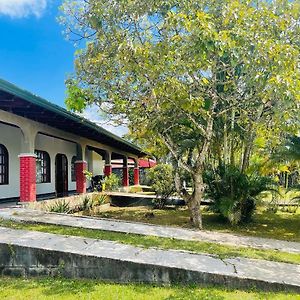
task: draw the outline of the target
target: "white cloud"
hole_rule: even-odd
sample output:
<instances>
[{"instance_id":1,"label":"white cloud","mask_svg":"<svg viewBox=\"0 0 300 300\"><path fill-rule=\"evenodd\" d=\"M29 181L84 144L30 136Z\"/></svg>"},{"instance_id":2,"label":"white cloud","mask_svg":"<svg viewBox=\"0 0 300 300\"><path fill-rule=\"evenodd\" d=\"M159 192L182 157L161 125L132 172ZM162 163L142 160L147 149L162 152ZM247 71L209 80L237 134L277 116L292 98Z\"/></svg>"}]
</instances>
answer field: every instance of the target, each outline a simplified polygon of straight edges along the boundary
<instances>
[{"instance_id":1,"label":"white cloud","mask_svg":"<svg viewBox=\"0 0 300 300\"><path fill-rule=\"evenodd\" d=\"M42 15L45 10L47 6L47 0L0 0L0 15L4 15L9 16L13 18L21 18L26 17L30 15L35 15L33 16L39 17Z\"/></svg>"}]
</instances>

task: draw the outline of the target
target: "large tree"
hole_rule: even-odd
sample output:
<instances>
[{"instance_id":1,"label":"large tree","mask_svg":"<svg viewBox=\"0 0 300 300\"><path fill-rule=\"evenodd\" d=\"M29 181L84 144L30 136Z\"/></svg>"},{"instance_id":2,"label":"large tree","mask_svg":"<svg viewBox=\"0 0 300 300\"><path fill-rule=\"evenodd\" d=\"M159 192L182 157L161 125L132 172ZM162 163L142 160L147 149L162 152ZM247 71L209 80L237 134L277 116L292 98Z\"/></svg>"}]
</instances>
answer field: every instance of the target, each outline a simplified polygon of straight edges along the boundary
<instances>
[{"instance_id":1,"label":"large tree","mask_svg":"<svg viewBox=\"0 0 300 300\"><path fill-rule=\"evenodd\" d=\"M76 53L76 73L67 81L68 91L67 106L74 110L81 110L91 104L96 104L117 122L126 122L131 131L137 136L145 138L155 136L170 153L177 171L176 184L178 190L186 200L191 214L191 220L196 227L202 228L200 205L204 193L203 174L211 147L224 138L219 131L234 135L238 127L243 129L243 148L241 168L244 172L249 163L249 158L258 129L268 131L281 119L286 125L298 111L300 82L299 67L300 6L299 1L280 0L276 1L188 0L66 0L62 7L63 14L61 20L65 24L67 37L79 42L85 40L87 44ZM193 180L193 194L189 194L183 189L179 173L183 168ZM229 146L226 137L221 147L234 148L234 142Z\"/></svg>"}]
</instances>

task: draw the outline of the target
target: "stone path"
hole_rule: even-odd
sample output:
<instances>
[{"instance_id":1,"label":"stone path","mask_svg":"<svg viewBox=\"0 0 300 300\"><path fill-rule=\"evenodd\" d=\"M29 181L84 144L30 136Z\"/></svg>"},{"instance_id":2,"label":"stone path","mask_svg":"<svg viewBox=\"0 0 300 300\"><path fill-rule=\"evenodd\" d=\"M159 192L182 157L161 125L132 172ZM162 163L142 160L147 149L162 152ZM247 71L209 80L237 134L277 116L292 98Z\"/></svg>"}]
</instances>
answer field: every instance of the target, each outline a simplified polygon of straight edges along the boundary
<instances>
[{"instance_id":1,"label":"stone path","mask_svg":"<svg viewBox=\"0 0 300 300\"><path fill-rule=\"evenodd\" d=\"M18 221L33 222L59 225L101 230L117 232L139 234L141 235L180 239L180 240L197 241L211 242L215 243L241 247L250 247L260 249L269 249L292 253L300 253L300 243L270 239L253 237L249 237L226 233L222 233L210 231L198 231L171 227L129 222L107 219L102 219L87 217L80 217L62 214L47 213L23 208L5 208L0 210L0 218L8 220Z\"/></svg>"},{"instance_id":2,"label":"stone path","mask_svg":"<svg viewBox=\"0 0 300 300\"><path fill-rule=\"evenodd\" d=\"M25 276L62 274L60 275L73 278L95 278L103 280L122 282L177 283L202 284L220 284L227 287L240 288L256 288L268 290L283 290L290 289L300 293L300 265L242 258L222 259L209 255L203 255L171 250L145 249L114 242L77 237L65 236L32 231L18 230L0 227L0 275L12 274Z\"/></svg>"}]
</instances>

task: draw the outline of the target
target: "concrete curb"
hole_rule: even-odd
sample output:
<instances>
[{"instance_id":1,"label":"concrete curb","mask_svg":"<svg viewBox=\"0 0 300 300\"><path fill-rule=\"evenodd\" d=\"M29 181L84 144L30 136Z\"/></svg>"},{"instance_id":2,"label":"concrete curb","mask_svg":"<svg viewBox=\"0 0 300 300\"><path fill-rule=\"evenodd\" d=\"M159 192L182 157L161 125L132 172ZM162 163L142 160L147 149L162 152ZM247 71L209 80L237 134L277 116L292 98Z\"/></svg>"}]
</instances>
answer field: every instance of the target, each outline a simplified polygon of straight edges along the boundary
<instances>
[{"instance_id":1,"label":"concrete curb","mask_svg":"<svg viewBox=\"0 0 300 300\"><path fill-rule=\"evenodd\" d=\"M167 251L155 249L144 249L114 242L36 232L32 231L17 230L0 227L0 274L5 275L31 276L44 275L53 276L58 274L70 278L93 278L106 281L121 282L139 282L163 284L171 284L175 283L186 284L211 284L234 288L255 288L265 290L292 290L300 293L300 265L289 264L242 258L226 259L222 260L210 255L201 255L171 250Z\"/></svg>"}]
</instances>

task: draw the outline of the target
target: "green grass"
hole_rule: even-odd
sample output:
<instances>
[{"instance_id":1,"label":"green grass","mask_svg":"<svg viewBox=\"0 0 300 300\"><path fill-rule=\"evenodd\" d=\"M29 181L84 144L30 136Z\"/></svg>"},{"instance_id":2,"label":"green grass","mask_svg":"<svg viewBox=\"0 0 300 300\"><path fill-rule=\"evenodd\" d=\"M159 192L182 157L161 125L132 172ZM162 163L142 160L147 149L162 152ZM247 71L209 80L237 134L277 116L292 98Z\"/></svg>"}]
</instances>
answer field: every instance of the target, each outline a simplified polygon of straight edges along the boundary
<instances>
[{"instance_id":1,"label":"green grass","mask_svg":"<svg viewBox=\"0 0 300 300\"><path fill-rule=\"evenodd\" d=\"M243 225L233 226L226 221L221 219L218 215L207 211L203 211L203 219L204 229L209 230L231 233L236 233L244 235L277 239L300 242L300 232L299 228L300 220L300 210L296 213L277 212L277 213L268 212L263 209L258 209L254 215L253 222ZM139 222L144 222L158 225L179 226L177 227L191 228L189 213L186 209L182 209L172 210L168 209L164 210L150 210L155 214L154 218L146 218L145 213L151 209L143 208L132 209L126 208L115 209L114 209L98 213L99 217Z\"/></svg>"},{"instance_id":2,"label":"green grass","mask_svg":"<svg viewBox=\"0 0 300 300\"><path fill-rule=\"evenodd\" d=\"M106 231L88 229L72 227L43 224L20 223L9 221L0 220L0 226L18 229L32 230L57 234L86 237L96 239L115 241L121 243L147 248L154 247L162 249L169 249L184 250L199 253L205 253L217 255L222 258L235 257L243 257L261 259L298 264L300 264L300 254L285 253L273 250L265 250L255 249L248 247L236 247L206 242L186 241L169 238L164 238L151 236L147 236Z\"/></svg>"},{"instance_id":3,"label":"green grass","mask_svg":"<svg viewBox=\"0 0 300 300\"><path fill-rule=\"evenodd\" d=\"M272 293L252 291L231 290L212 287L189 287L181 286L163 287L141 284L117 284L105 283L93 280L73 280L57 278L43 278L27 279L2 277L0 280L0 299L13 300L19 300L28 299L41 300L45 299L58 300L94 299L109 300L109 299L116 300L118 299L123 300L141 299L146 300L156 300L160 299L167 300L223 300L229 299L234 300L266 299L279 300L291 299L296 300L300 300L300 295L289 293Z\"/></svg>"}]
</instances>

